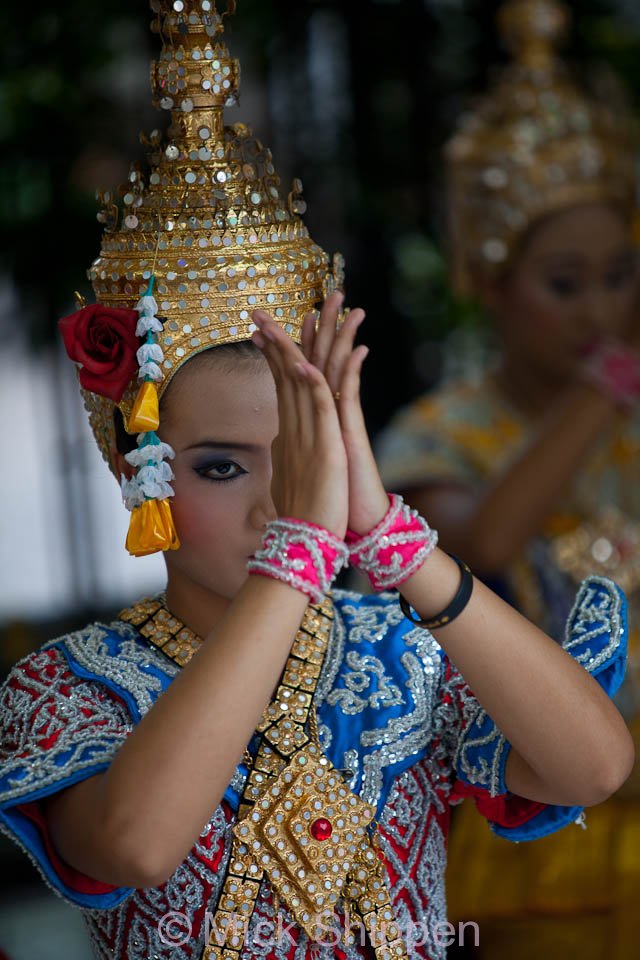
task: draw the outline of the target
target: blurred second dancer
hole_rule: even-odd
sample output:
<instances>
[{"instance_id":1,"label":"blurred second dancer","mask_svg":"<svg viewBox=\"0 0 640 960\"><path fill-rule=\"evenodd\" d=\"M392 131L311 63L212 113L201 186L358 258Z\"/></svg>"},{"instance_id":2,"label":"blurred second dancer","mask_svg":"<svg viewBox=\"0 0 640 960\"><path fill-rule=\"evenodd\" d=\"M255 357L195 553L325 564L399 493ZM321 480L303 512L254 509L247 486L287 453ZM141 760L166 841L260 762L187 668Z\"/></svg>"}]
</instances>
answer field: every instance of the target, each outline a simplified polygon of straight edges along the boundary
<instances>
[{"instance_id":1,"label":"blurred second dancer","mask_svg":"<svg viewBox=\"0 0 640 960\"><path fill-rule=\"evenodd\" d=\"M620 704L640 743L640 600L640 483L640 327L637 258L632 239L637 200L634 130L631 118L615 97L589 94L576 87L556 55L556 43L568 26L567 8L551 0L511 0L500 10L500 28L514 59L492 90L462 122L448 149L454 285L460 294L477 296L493 319L502 346L498 364L478 382L453 382L402 410L380 441L383 480L437 525L445 548L465 557L486 580L500 581L510 601L559 640L579 582L589 572L614 578L627 592L630 603L630 665ZM636 956L640 933L640 777L637 770L620 795L589 812L586 832L578 828L536 843L510 847L483 828L473 810L462 810L452 835L448 882L450 919L480 921L482 958L614 960Z\"/></svg>"}]
</instances>

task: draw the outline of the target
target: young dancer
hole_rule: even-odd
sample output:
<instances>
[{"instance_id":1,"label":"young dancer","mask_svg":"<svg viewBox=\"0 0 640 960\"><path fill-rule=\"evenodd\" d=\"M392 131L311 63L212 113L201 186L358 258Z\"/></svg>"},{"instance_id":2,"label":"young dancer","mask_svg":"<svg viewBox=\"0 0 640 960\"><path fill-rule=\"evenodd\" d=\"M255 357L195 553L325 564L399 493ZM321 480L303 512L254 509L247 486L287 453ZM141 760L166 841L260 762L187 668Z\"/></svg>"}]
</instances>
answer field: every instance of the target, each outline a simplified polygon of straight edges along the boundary
<instances>
[{"instance_id":1,"label":"young dancer","mask_svg":"<svg viewBox=\"0 0 640 960\"><path fill-rule=\"evenodd\" d=\"M16 666L2 690L3 760L0 770L1 825L33 857L48 884L84 911L97 957L146 958L442 957L452 934L445 918L444 867L450 805L472 797L497 832L514 840L539 837L577 819L582 806L601 802L624 781L633 762L633 745L611 699L624 673L626 634L623 594L606 578L589 579L578 592L564 650L475 579L465 564L440 551L425 520L383 489L359 408L359 374L367 348L353 346L362 310L343 315L324 253L311 242L297 212L297 191L284 202L269 154L241 125L223 127L222 107L236 90L238 69L222 42L222 22L209 2L154 0L164 46L152 74L158 99L172 114L167 140L152 142L149 182L134 170L119 229L112 209L100 256L91 269L97 301L60 322L65 345L76 363L97 441L122 486L132 516L127 545L133 554L165 549L167 592L134 605L111 624L96 624L52 642ZM333 578L346 562L369 574L375 597L331 590ZM309 308L327 294L317 323Z\"/></svg>"}]
</instances>

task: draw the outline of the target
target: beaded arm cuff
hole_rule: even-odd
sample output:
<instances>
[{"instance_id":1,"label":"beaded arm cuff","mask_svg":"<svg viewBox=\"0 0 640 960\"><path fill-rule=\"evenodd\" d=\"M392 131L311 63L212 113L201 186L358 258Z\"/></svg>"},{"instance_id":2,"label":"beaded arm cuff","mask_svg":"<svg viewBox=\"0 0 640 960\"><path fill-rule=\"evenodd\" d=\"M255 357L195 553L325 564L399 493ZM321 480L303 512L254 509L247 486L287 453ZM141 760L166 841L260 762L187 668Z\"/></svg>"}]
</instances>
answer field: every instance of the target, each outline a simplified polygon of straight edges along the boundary
<instances>
[{"instance_id":1,"label":"beaded arm cuff","mask_svg":"<svg viewBox=\"0 0 640 960\"><path fill-rule=\"evenodd\" d=\"M349 552L344 542L326 529L306 521L290 518L279 518L268 523L261 547L248 562L247 571L281 580L310 597L313 602L320 604L338 572L348 563Z\"/></svg>"},{"instance_id":2,"label":"beaded arm cuff","mask_svg":"<svg viewBox=\"0 0 640 960\"><path fill-rule=\"evenodd\" d=\"M587 358L582 366L581 373L583 379L592 384L603 393L612 399L617 405L627 409L637 409L640 405L640 354L625 344L614 340L603 340Z\"/></svg>"},{"instance_id":3,"label":"beaded arm cuff","mask_svg":"<svg viewBox=\"0 0 640 960\"><path fill-rule=\"evenodd\" d=\"M349 548L349 563L367 573L373 589L378 592L396 587L404 582L418 570L437 544L438 535L415 510L406 505L400 495L389 493L390 507L380 523L364 536L360 536L348 530L345 540Z\"/></svg>"}]
</instances>

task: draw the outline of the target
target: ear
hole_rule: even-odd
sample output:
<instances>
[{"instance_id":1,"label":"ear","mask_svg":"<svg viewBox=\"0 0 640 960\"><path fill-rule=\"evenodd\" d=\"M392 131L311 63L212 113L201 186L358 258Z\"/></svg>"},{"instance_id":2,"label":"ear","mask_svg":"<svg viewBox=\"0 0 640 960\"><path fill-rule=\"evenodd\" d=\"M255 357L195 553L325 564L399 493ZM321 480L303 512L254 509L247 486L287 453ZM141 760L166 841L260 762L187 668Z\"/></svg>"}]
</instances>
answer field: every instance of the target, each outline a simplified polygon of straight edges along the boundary
<instances>
[{"instance_id":1,"label":"ear","mask_svg":"<svg viewBox=\"0 0 640 960\"><path fill-rule=\"evenodd\" d=\"M110 449L110 460L114 470L116 478L119 482L123 473L128 481L135 475L135 468L127 462L123 454L118 451L114 444Z\"/></svg>"},{"instance_id":2,"label":"ear","mask_svg":"<svg viewBox=\"0 0 640 960\"><path fill-rule=\"evenodd\" d=\"M484 308L494 319L499 320L504 311L506 289L506 278L503 276L498 276L482 271L477 271L474 275L473 280L476 296Z\"/></svg>"}]
</instances>

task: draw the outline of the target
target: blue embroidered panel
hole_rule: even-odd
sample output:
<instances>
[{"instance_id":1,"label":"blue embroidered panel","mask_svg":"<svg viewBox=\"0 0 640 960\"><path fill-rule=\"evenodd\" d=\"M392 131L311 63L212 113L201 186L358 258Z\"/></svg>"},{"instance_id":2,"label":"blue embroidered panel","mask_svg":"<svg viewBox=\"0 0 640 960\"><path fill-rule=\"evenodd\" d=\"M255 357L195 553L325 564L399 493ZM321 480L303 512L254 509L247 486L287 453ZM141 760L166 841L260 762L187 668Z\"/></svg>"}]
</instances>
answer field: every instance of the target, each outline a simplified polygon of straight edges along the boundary
<instances>
[{"instance_id":1,"label":"blue embroidered panel","mask_svg":"<svg viewBox=\"0 0 640 960\"><path fill-rule=\"evenodd\" d=\"M626 669L628 638L627 607L625 595L616 584L605 578L594 576L585 580L579 588L573 608L567 622L565 637L563 644L564 649L593 676L608 695L613 697L622 683ZM579 819L583 811L583 807L569 807L549 805L530 821L518 827L506 828L492 823L492 830L498 835L516 842L532 840L548 835ZM501 780L498 792L505 792L504 771L509 745L505 744L501 766Z\"/></svg>"}]
</instances>

